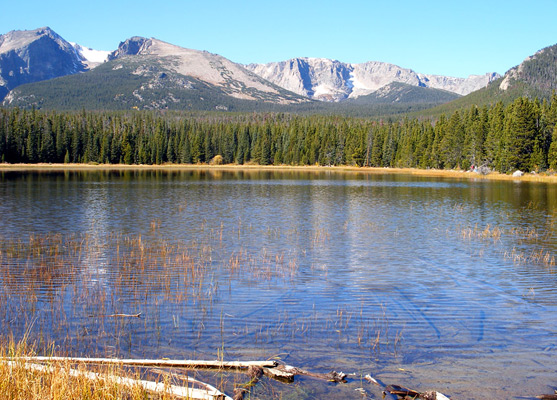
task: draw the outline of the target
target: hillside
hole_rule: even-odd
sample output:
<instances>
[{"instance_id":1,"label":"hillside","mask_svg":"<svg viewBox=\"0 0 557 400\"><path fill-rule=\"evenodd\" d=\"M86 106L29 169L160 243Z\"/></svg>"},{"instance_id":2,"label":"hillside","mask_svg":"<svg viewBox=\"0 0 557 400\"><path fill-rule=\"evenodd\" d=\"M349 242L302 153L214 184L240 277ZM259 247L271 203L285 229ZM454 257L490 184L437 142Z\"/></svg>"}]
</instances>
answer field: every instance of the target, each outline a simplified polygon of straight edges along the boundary
<instances>
[{"instance_id":1,"label":"hillside","mask_svg":"<svg viewBox=\"0 0 557 400\"><path fill-rule=\"evenodd\" d=\"M492 82L486 87L448 103L440 105L425 112L428 115L437 115L450 113L456 110L468 108L473 105L480 106L494 104L500 101L504 104L509 104L519 97L536 98L549 100L557 88L557 44L545 48L528 57L520 64L507 71L503 77Z\"/></svg>"},{"instance_id":2,"label":"hillside","mask_svg":"<svg viewBox=\"0 0 557 400\"><path fill-rule=\"evenodd\" d=\"M157 40L134 37L120 44L119 49L109 56L110 61L102 64L87 73L62 77L57 79L20 86L11 92L4 101L4 105L10 106L73 110L82 108L91 109L152 109L250 111L260 109L268 109L275 105L308 102L309 100L274 85L220 56L205 52L180 48Z\"/></svg>"},{"instance_id":3,"label":"hillside","mask_svg":"<svg viewBox=\"0 0 557 400\"><path fill-rule=\"evenodd\" d=\"M197 110L248 111L258 107L255 101L239 99L226 95L218 88L194 77L181 75L169 70L158 59L148 56L128 56L102 64L93 70L83 74L68 76L21 86L12 91L3 102L5 106L25 108L35 107L41 109L78 110L82 109L101 110L151 109Z\"/></svg>"}]
</instances>

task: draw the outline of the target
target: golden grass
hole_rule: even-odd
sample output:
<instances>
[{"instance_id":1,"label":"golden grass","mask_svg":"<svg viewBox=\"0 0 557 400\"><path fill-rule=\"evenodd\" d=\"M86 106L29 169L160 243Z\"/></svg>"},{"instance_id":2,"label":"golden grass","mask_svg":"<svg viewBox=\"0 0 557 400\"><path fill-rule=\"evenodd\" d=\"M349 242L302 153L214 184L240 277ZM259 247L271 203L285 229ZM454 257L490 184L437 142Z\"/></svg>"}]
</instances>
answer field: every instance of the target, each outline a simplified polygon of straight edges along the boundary
<instances>
[{"instance_id":1,"label":"golden grass","mask_svg":"<svg viewBox=\"0 0 557 400\"><path fill-rule=\"evenodd\" d=\"M0 164L0 172L13 171L56 171L89 170L196 170L223 171L295 171L320 172L325 171L351 173L374 174L393 174L410 175L427 177L451 178L477 180L497 180L557 183L557 174L551 175L545 173L535 174L527 173L520 177L494 172L485 175L459 170L448 170L405 168L381 168L377 167L333 166L329 167L321 166L285 166L237 165L233 164L225 165L191 164L134 165L114 164L55 164L40 163L36 164Z\"/></svg>"},{"instance_id":2,"label":"golden grass","mask_svg":"<svg viewBox=\"0 0 557 400\"><path fill-rule=\"evenodd\" d=\"M34 350L23 341L18 344L11 341L0 345L0 392L0 398L16 400L61 400L88 399L93 400L116 399L143 400L149 398L168 399L173 398L163 393L154 397L150 396L140 385L123 385L109 379L89 379L85 376L74 376L70 373L71 369L82 371L86 370L84 365L71 365L67 362L52 363L42 371L30 368L28 363L17 359L21 357L35 355ZM119 376L131 378L135 378L134 374L117 366L104 366L96 371L108 376Z\"/></svg>"}]
</instances>

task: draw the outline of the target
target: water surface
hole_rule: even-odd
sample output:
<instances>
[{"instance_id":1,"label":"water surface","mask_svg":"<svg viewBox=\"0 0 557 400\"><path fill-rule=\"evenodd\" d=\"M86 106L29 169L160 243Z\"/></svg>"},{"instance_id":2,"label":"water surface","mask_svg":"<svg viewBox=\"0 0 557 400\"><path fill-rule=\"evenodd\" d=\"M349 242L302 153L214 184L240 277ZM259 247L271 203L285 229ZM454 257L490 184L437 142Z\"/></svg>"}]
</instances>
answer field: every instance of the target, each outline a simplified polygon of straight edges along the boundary
<instances>
[{"instance_id":1,"label":"water surface","mask_svg":"<svg viewBox=\"0 0 557 400\"><path fill-rule=\"evenodd\" d=\"M557 187L549 184L430 178L396 174L369 174L352 172L153 170L100 171L0 172L0 290L2 334L20 338L26 333L38 343L54 342L60 352L81 356L253 359L279 358L288 364L318 372L334 370L358 374L345 385L333 385L305 378L294 386L267 382L256 387L255 398L363 398L356 389L362 387L370 398L381 398L381 389L362 382L358 375L370 374L385 384L398 384L421 390L434 389L457 398L522 398L552 392L557 383L557 276L555 272ZM141 313L141 318L113 318L114 313Z\"/></svg>"}]
</instances>

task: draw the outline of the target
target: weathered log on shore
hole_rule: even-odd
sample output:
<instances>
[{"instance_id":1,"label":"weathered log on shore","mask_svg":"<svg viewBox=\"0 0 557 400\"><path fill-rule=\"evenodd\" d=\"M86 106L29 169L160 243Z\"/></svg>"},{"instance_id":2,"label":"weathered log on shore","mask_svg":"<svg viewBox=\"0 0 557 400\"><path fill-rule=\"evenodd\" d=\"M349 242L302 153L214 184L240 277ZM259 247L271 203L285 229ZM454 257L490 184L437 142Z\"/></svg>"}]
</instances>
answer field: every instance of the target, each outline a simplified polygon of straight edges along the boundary
<instances>
[{"instance_id":1,"label":"weathered log on shore","mask_svg":"<svg viewBox=\"0 0 557 400\"><path fill-rule=\"evenodd\" d=\"M160 394L166 393L178 398L200 400L231 400L233 399L222 393L215 388L207 384L201 383L205 387L201 389L190 387L184 387L165 384L166 383L148 381L88 371L85 371L69 368L68 372L71 377L83 377L91 381L100 380L113 383L127 387L140 386L145 390L153 393ZM19 363L15 361L4 361L13 367L20 365L27 369L43 373L47 373L53 371L55 367L51 365L44 365L27 362ZM55 368L67 368L63 364Z\"/></svg>"},{"instance_id":2,"label":"weathered log on shore","mask_svg":"<svg viewBox=\"0 0 557 400\"><path fill-rule=\"evenodd\" d=\"M122 359L100 358L68 357L55 357L38 356L34 357L19 357L16 359L31 362L62 362L92 364L110 364L149 367L165 367L195 369L235 369L246 370L251 366L256 366L262 368L274 368L279 364L275 361L241 361L199 360L168 360L138 359Z\"/></svg>"},{"instance_id":3,"label":"weathered log on shore","mask_svg":"<svg viewBox=\"0 0 557 400\"><path fill-rule=\"evenodd\" d=\"M290 382L293 381L296 375L301 375L326 380L330 382L341 383L346 383L346 374L340 372L332 371L328 373L315 373L291 366L287 365L279 365L273 368L263 368L264 374L269 377L277 380Z\"/></svg>"}]
</instances>

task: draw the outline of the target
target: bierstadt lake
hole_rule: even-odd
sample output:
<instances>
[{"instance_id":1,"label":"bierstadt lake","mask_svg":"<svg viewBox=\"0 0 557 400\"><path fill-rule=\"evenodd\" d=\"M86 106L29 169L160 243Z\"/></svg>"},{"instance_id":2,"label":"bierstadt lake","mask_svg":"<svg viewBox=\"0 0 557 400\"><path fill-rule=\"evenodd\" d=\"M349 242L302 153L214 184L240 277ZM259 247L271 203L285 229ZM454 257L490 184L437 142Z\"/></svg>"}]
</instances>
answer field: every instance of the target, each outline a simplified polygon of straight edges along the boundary
<instances>
[{"instance_id":1,"label":"bierstadt lake","mask_svg":"<svg viewBox=\"0 0 557 400\"><path fill-rule=\"evenodd\" d=\"M0 171L0 331L3 337L26 338L40 349L53 348L58 354L91 357L251 360L273 359L314 372L340 371L349 374L346 385L301 377L293 385L265 379L252 390L251 399L382 399L382 387L367 383L362 377L370 373L381 385L396 384L418 390L436 390L455 399L531 398L557 388L557 184L422 177L402 174L290 170L285 171L192 169L152 170L98 170ZM218 377L213 372L204 378L229 392L236 376ZM116 318L114 314L140 314L140 318Z\"/></svg>"}]
</instances>

